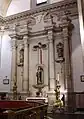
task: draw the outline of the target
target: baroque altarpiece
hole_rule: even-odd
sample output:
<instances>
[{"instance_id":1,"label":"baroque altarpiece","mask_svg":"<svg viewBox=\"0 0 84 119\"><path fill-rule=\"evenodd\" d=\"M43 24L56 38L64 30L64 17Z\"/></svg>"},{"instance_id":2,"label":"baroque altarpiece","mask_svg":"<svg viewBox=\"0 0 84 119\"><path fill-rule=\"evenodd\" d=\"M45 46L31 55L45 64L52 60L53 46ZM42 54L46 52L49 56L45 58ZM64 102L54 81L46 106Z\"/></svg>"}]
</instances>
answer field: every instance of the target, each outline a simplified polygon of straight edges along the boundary
<instances>
[{"instance_id":1,"label":"baroque altarpiece","mask_svg":"<svg viewBox=\"0 0 84 119\"><path fill-rule=\"evenodd\" d=\"M69 0L71 1L56 3L52 5L44 6L45 7L35 9L35 11L28 11L8 17L4 20L4 24L5 28L9 31L9 35L11 39L12 43L12 68L11 75L12 73L11 82L11 92L19 93L24 96L26 96L30 95L35 96L37 89L35 89L33 85L45 85L43 89L42 90L43 94L45 91L48 95L49 99L49 101L55 100L55 93L54 91L56 87L57 80L59 80L61 86L60 91L62 94L66 91L67 92L71 92L73 89L73 87L71 75L71 57L70 51L71 53L71 47L70 47L72 31L74 27L72 23L73 16L75 16L76 12L76 6L77 4L75 0Z\"/></svg>"}]
</instances>

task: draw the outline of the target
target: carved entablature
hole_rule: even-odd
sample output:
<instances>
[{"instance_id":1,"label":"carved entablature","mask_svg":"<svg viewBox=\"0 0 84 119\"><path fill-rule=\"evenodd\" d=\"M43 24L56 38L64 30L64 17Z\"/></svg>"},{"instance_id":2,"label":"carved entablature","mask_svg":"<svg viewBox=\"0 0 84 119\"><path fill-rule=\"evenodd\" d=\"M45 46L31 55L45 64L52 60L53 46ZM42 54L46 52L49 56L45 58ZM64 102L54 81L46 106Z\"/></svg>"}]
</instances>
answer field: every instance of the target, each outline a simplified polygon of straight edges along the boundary
<instances>
[{"instance_id":1,"label":"carved entablature","mask_svg":"<svg viewBox=\"0 0 84 119\"><path fill-rule=\"evenodd\" d=\"M67 1L68 3L67 5L65 1L63 1L63 3L62 2L59 2L63 4L60 4L57 6L57 3L54 9L54 4L53 4L53 9L48 9L44 17L44 22L49 22L51 18L51 22L53 18L53 23L56 23L56 22L59 23L59 22L62 22L62 20L61 20L63 16L67 16L70 17L70 19L72 19L72 14L75 14L73 16L77 15L76 13L77 13L77 9L74 8L77 6L77 4L76 1L73 1L73 3L72 3L72 1ZM74 7L70 8L69 7L74 5ZM70 4L73 4L73 5ZM69 3L69 2L71 2ZM64 4L65 3L65 4Z\"/></svg>"},{"instance_id":2,"label":"carved entablature","mask_svg":"<svg viewBox=\"0 0 84 119\"><path fill-rule=\"evenodd\" d=\"M0 25L4 25L6 30L10 30L9 31L13 30L12 27L12 25L16 25L16 30L19 34L19 29L20 31L23 27L24 30L25 26L24 23L28 24L26 25L32 28L32 26L36 24L36 16L39 17L37 16L41 15L40 19L38 19L39 23L41 20L44 20L45 23L48 22L56 23L57 27L60 23L61 19L61 17L65 15L69 17L71 18L69 19L72 19L76 17L77 19L78 15L77 6L77 1L75 0L70 0L68 1L62 1L49 5L44 6L40 8L40 7L33 10L29 10L24 12L9 16L2 18L4 17L0 17Z\"/></svg>"},{"instance_id":3,"label":"carved entablature","mask_svg":"<svg viewBox=\"0 0 84 119\"><path fill-rule=\"evenodd\" d=\"M9 31L12 35L14 32L17 34L21 36L21 35L28 34L28 33L32 28L32 26L36 24L36 21L34 17L29 16L28 19L22 20L18 22L19 21L12 23L14 24L9 24L6 26L5 24L5 30L6 28L8 32Z\"/></svg>"}]
</instances>

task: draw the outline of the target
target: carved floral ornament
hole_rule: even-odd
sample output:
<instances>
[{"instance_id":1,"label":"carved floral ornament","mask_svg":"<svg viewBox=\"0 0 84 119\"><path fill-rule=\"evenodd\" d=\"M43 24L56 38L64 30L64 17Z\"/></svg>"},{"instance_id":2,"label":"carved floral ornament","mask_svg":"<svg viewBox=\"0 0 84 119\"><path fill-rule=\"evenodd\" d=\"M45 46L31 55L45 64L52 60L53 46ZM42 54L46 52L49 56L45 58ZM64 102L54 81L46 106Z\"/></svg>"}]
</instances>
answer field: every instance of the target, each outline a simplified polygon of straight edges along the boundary
<instances>
[{"instance_id":1,"label":"carved floral ornament","mask_svg":"<svg viewBox=\"0 0 84 119\"><path fill-rule=\"evenodd\" d=\"M58 22L60 19L60 14L58 13L52 13L51 11L47 11L49 12L45 13L44 20L45 23L49 20L57 22L56 21ZM57 21L54 20L55 18L56 20Z\"/></svg>"},{"instance_id":2,"label":"carved floral ornament","mask_svg":"<svg viewBox=\"0 0 84 119\"><path fill-rule=\"evenodd\" d=\"M63 24L69 23L70 22L71 24L71 21L68 17L67 15L61 16L61 13L57 13L47 12L44 17L44 23L49 23L46 25L53 25L58 28L59 26L60 28L64 25Z\"/></svg>"},{"instance_id":3,"label":"carved floral ornament","mask_svg":"<svg viewBox=\"0 0 84 119\"><path fill-rule=\"evenodd\" d=\"M32 16L28 18L27 23L28 26L32 26L36 24L36 19Z\"/></svg>"}]
</instances>

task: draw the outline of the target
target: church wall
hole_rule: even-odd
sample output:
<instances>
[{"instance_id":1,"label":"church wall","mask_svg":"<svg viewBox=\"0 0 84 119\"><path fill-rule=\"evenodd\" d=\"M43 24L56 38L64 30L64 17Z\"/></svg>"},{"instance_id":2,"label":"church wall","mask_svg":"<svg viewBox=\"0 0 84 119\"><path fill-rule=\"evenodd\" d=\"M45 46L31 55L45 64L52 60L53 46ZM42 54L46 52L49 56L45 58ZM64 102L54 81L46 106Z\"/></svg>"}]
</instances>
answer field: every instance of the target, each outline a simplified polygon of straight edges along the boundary
<instances>
[{"instance_id":1,"label":"church wall","mask_svg":"<svg viewBox=\"0 0 84 119\"><path fill-rule=\"evenodd\" d=\"M3 92L10 92L10 88L11 74L11 51L12 53L11 46L11 42L9 37L7 36L9 35L4 35L2 39L1 53L1 60L0 73L0 91ZM3 79L6 78L6 75L9 80L9 84L8 85L4 85L3 83Z\"/></svg>"},{"instance_id":2,"label":"church wall","mask_svg":"<svg viewBox=\"0 0 84 119\"><path fill-rule=\"evenodd\" d=\"M81 43L80 38L80 34L79 23L78 19L74 19L76 20L72 20L72 22L74 25L74 29L72 33L72 73L73 77L74 89L75 92L80 92L84 91L84 84L82 81L81 83L80 77L83 73L83 67L84 63L83 65L82 54Z\"/></svg>"}]
</instances>

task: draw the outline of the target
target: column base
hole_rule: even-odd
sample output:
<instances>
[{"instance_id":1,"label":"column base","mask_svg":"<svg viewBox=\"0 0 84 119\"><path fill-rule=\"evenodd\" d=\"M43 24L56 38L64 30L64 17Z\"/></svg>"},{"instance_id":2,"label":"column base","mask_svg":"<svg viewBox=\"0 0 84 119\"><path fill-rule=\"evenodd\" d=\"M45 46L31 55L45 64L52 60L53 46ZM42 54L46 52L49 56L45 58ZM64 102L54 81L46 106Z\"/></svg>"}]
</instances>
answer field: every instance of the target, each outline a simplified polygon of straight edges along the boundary
<instances>
[{"instance_id":1,"label":"column base","mask_svg":"<svg viewBox=\"0 0 84 119\"><path fill-rule=\"evenodd\" d=\"M53 106L56 100L56 98L54 90L50 91L47 93L48 97L48 112L52 112Z\"/></svg>"}]
</instances>

